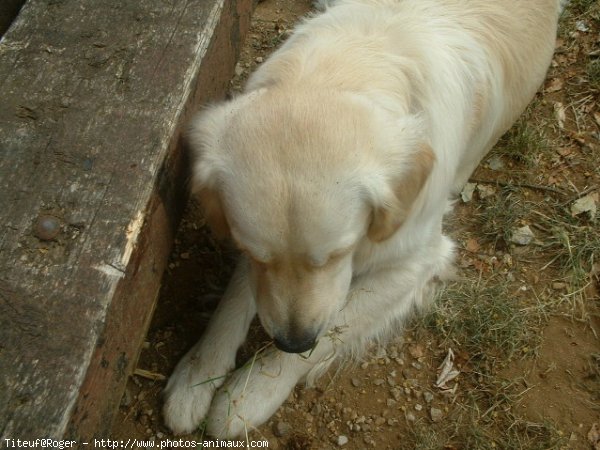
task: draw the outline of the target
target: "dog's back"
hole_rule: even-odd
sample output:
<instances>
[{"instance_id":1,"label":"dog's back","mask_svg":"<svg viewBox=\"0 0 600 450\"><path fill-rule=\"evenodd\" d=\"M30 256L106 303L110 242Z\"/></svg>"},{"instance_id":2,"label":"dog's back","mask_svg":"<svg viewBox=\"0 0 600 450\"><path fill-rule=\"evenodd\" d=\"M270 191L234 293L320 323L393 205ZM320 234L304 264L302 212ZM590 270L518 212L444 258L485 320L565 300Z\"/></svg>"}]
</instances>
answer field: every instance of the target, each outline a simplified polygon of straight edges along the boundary
<instances>
[{"instance_id":1,"label":"dog's back","mask_svg":"<svg viewBox=\"0 0 600 450\"><path fill-rule=\"evenodd\" d=\"M446 161L444 165L449 171L443 178L452 178L455 189L462 185L484 155L524 110L543 80L554 49L557 20L561 7L560 0L506 0L500 1L478 0L336 0L326 13L306 22L278 52L250 78L248 90L277 85L284 88L294 86L352 92L363 95L376 106L388 110L395 116L422 114L429 123L428 135L436 155Z\"/></svg>"}]
</instances>

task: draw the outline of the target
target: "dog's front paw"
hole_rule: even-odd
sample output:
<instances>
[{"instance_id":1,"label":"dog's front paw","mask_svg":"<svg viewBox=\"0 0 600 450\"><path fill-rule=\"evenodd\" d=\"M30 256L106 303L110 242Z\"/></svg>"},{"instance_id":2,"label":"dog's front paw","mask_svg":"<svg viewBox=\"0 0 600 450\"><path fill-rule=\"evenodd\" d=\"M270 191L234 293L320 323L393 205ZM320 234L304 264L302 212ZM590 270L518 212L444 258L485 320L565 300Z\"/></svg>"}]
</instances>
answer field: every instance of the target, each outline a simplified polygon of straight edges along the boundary
<instances>
[{"instance_id":1,"label":"dog's front paw","mask_svg":"<svg viewBox=\"0 0 600 450\"><path fill-rule=\"evenodd\" d=\"M197 360L186 356L179 364L170 378L164 393L164 400L163 415L166 425L176 434L187 434L196 430L206 416L216 390L223 382L225 375L218 375L213 372L209 372Z\"/></svg>"},{"instance_id":2,"label":"dog's front paw","mask_svg":"<svg viewBox=\"0 0 600 450\"><path fill-rule=\"evenodd\" d=\"M287 398L302 375L296 364L290 364L289 359L299 357L290 355L277 351L272 351L260 359L235 371L222 387L216 393L207 417L207 431L209 435L220 438L231 439L238 437L266 422Z\"/></svg>"}]
</instances>

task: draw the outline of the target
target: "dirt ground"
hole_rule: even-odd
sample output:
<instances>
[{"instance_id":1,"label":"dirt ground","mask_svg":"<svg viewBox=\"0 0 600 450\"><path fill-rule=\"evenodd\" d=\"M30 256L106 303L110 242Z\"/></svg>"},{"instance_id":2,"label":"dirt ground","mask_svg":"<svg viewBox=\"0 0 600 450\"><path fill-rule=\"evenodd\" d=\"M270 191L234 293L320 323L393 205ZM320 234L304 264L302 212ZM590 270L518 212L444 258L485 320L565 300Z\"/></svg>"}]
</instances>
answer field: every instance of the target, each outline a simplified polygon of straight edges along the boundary
<instances>
[{"instance_id":1,"label":"dirt ground","mask_svg":"<svg viewBox=\"0 0 600 450\"><path fill-rule=\"evenodd\" d=\"M331 369L313 389L299 386L272 419L250 435L255 439L268 439L271 449L551 449L600 449L600 300L598 292L600 238L596 220L600 180L600 110L599 105L600 3L582 0L574 1L561 22L556 54L545 86L521 120L476 171L445 228L459 243L460 280L445 287L432 310L408 323L405 333L383 347L374 347L363 359ZM183 219L158 304L135 374L130 378L111 437L162 441L172 436L162 423L160 392L179 358L199 338L231 274L237 252L212 238L193 199ZM240 90L248 74L270 54L287 36L294 23L312 7L308 0L266 0L257 6L251 30L231 84L232 93ZM446 367L455 371L445 383L437 383L443 361L451 354ZM255 344L264 339L257 324L250 333ZM240 364L251 354L252 346L240 351Z\"/></svg>"}]
</instances>

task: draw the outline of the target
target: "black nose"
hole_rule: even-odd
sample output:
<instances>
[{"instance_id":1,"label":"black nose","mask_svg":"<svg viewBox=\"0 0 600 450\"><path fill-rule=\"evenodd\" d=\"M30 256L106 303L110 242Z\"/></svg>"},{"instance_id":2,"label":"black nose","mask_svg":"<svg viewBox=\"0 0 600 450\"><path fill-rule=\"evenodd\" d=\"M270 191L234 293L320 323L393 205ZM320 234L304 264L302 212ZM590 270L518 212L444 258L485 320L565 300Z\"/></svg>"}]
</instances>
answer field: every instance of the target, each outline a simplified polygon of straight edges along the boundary
<instances>
[{"instance_id":1,"label":"black nose","mask_svg":"<svg viewBox=\"0 0 600 450\"><path fill-rule=\"evenodd\" d=\"M275 346L280 350L289 353L303 353L308 351L312 349L315 345L316 341L314 337L306 338L300 340L296 339L293 340L285 338L275 337L274 340Z\"/></svg>"}]
</instances>

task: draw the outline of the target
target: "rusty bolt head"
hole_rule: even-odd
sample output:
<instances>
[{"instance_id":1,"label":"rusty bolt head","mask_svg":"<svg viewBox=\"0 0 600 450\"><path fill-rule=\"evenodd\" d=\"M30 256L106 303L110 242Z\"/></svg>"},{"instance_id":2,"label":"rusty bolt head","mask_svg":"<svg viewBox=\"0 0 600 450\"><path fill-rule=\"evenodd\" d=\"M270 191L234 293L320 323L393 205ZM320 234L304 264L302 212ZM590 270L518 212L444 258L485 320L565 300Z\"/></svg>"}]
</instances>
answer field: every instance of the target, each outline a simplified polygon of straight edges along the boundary
<instances>
[{"instance_id":1,"label":"rusty bolt head","mask_svg":"<svg viewBox=\"0 0 600 450\"><path fill-rule=\"evenodd\" d=\"M49 215L42 215L37 218L34 227L34 232L35 236L42 240L47 241L53 240L57 237L60 231L60 221L57 217Z\"/></svg>"}]
</instances>

